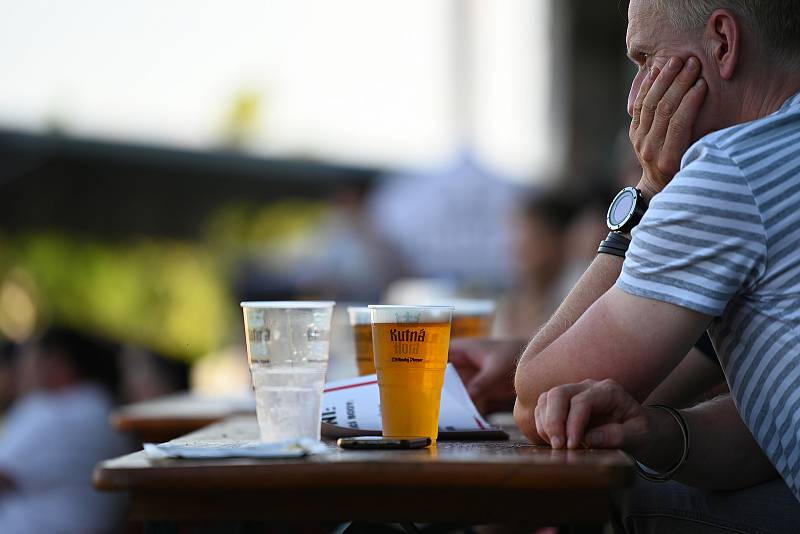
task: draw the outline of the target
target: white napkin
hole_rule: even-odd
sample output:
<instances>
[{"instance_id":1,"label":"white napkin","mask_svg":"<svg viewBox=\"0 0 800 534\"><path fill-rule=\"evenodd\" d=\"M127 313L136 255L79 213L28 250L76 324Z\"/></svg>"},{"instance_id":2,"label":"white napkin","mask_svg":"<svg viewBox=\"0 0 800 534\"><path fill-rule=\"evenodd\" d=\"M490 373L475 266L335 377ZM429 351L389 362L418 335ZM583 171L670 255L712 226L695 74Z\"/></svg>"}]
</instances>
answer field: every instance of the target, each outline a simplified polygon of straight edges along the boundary
<instances>
[{"instance_id":1,"label":"white napkin","mask_svg":"<svg viewBox=\"0 0 800 534\"><path fill-rule=\"evenodd\" d=\"M322 443L307 439L274 443L264 443L256 441L236 442L210 442L206 443L196 442L190 446L169 442L160 444L144 443L144 452L151 459L179 458L190 459L250 458L294 458L327 452L328 448Z\"/></svg>"}]
</instances>

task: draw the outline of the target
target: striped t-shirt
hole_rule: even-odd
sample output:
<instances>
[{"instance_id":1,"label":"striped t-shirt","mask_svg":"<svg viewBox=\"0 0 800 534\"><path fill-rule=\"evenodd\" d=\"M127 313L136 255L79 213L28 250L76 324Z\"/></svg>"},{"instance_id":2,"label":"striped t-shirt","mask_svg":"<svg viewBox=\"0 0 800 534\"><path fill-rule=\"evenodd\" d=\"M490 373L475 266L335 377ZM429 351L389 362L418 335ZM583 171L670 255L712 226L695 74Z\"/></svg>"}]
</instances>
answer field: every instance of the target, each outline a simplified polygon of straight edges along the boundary
<instances>
[{"instance_id":1,"label":"striped t-shirt","mask_svg":"<svg viewBox=\"0 0 800 534\"><path fill-rule=\"evenodd\" d=\"M789 99L777 112L758 120L714 132L694 144L683 158L681 169L668 186L653 198L649 208L635 232L617 285L630 294L675 304L715 317L709 330L739 411L747 427L800 501L800 92Z\"/></svg>"}]
</instances>

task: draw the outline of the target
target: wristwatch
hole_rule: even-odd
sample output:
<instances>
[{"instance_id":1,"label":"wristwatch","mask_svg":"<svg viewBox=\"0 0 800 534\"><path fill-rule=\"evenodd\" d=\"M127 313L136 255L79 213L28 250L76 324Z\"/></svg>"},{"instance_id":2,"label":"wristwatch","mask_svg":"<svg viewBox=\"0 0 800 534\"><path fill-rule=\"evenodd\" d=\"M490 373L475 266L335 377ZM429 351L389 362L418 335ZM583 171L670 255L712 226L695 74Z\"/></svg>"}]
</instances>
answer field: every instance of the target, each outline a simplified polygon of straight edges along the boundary
<instances>
[{"instance_id":1,"label":"wristwatch","mask_svg":"<svg viewBox=\"0 0 800 534\"><path fill-rule=\"evenodd\" d=\"M611 231L618 232L625 234L630 232L641 220L647 208L647 204L642 195L641 191L634 187L626 187L619 192L614 199L609 207L607 214L607 226Z\"/></svg>"}]
</instances>

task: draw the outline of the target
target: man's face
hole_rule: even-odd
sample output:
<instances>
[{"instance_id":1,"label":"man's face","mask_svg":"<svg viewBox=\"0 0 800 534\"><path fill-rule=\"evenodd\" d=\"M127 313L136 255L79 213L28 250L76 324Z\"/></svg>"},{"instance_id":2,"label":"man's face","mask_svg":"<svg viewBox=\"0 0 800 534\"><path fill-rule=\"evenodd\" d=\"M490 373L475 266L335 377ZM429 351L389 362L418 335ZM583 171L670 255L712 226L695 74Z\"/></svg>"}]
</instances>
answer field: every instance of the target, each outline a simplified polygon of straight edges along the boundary
<instances>
[{"instance_id":1,"label":"man's face","mask_svg":"<svg viewBox=\"0 0 800 534\"><path fill-rule=\"evenodd\" d=\"M53 389L69 381L74 381L74 370L62 354L32 343L23 347L17 367L17 381L20 395L39 389Z\"/></svg>"},{"instance_id":2,"label":"man's face","mask_svg":"<svg viewBox=\"0 0 800 534\"><path fill-rule=\"evenodd\" d=\"M671 57L680 57L685 61L691 56L697 57L701 63L701 76L708 82L710 87L713 82L709 79L710 71L706 68L707 56L703 49L702 31L691 34L680 33L674 29L665 15L654 10L649 0L631 0L628 13L629 17L626 39L629 58L634 62L638 69L631 86L628 98L628 112L632 117L634 103L642 83L652 67L662 68ZM693 129L692 136L693 141L719 128L713 119L714 114L709 111L713 105L708 94Z\"/></svg>"},{"instance_id":3,"label":"man's face","mask_svg":"<svg viewBox=\"0 0 800 534\"><path fill-rule=\"evenodd\" d=\"M20 353L17 368L17 377L18 393L23 394L28 393L33 390L42 387L41 358L39 348L32 344L27 344L22 347Z\"/></svg>"}]
</instances>

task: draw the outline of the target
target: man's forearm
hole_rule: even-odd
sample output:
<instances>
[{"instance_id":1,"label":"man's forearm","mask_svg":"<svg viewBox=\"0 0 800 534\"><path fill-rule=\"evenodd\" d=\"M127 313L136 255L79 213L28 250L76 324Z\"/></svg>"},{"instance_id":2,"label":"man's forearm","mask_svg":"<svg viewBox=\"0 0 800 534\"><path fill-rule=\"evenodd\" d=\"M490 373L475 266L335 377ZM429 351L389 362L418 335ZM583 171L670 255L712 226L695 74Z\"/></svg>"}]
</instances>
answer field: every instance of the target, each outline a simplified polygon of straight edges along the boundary
<instances>
[{"instance_id":1,"label":"man's forearm","mask_svg":"<svg viewBox=\"0 0 800 534\"><path fill-rule=\"evenodd\" d=\"M706 398L704 394L710 389L725 383L725 378L719 363L713 360L697 348L693 348L680 363L658 386L648 397L645 403L650 404L665 404L678 408L682 408L692 406Z\"/></svg>"},{"instance_id":2,"label":"man's forearm","mask_svg":"<svg viewBox=\"0 0 800 534\"><path fill-rule=\"evenodd\" d=\"M530 374L525 372L525 368L535 359L536 355L544 350L572 326L594 302L598 299L615 283L621 271L623 259L609 254L598 254L555 313L533 338L524 351L518 363L515 379L515 386L517 394L514 410L515 421L524 434L534 441L538 442L534 426L534 411L538 394L529 382Z\"/></svg>"},{"instance_id":3,"label":"man's forearm","mask_svg":"<svg viewBox=\"0 0 800 534\"><path fill-rule=\"evenodd\" d=\"M607 254L598 254L555 313L533 338L520 359L520 363L534 356L542 351L574 324L592 304L614 285L622 270L623 258ZM647 204L658 192L643 175L637 186Z\"/></svg>"},{"instance_id":4,"label":"man's forearm","mask_svg":"<svg viewBox=\"0 0 800 534\"><path fill-rule=\"evenodd\" d=\"M687 462L675 477L679 481L696 487L718 490L733 490L751 486L778 477L777 473L743 422L730 395L724 395L682 411L690 432L690 447ZM654 408L652 412L652 434L647 441L649 447L644 451L629 451L643 464L658 470L667 470L679 459L683 445L679 427L670 414Z\"/></svg>"},{"instance_id":5,"label":"man's forearm","mask_svg":"<svg viewBox=\"0 0 800 534\"><path fill-rule=\"evenodd\" d=\"M520 365L542 351L576 322L587 309L615 283L620 274L623 262L622 258L607 254L598 254L595 259L582 276L551 318L532 339L525 350L520 360Z\"/></svg>"}]
</instances>

